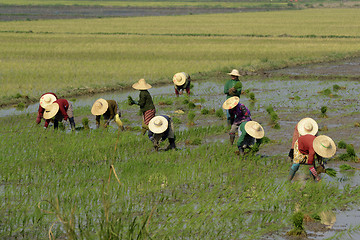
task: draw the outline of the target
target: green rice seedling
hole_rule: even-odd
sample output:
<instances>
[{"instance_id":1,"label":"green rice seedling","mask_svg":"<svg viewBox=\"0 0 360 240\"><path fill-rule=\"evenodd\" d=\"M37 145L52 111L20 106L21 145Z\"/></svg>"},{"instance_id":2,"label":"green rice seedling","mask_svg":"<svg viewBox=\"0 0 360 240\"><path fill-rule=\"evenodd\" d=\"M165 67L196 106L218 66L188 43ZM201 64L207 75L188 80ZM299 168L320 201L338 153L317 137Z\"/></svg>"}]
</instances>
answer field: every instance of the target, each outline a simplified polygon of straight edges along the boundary
<instances>
[{"instance_id":1,"label":"green rice seedling","mask_svg":"<svg viewBox=\"0 0 360 240\"><path fill-rule=\"evenodd\" d=\"M194 109L196 106L194 102L190 101L188 104L189 109Z\"/></svg>"},{"instance_id":2,"label":"green rice seedling","mask_svg":"<svg viewBox=\"0 0 360 240\"><path fill-rule=\"evenodd\" d=\"M274 123L276 123L279 118L276 112L275 113L274 111L270 113L271 121Z\"/></svg>"},{"instance_id":3,"label":"green rice seedling","mask_svg":"<svg viewBox=\"0 0 360 240\"><path fill-rule=\"evenodd\" d=\"M338 142L338 148L342 149L346 149L346 147L347 145L345 141L341 140Z\"/></svg>"},{"instance_id":4,"label":"green rice seedling","mask_svg":"<svg viewBox=\"0 0 360 240\"><path fill-rule=\"evenodd\" d=\"M250 101L252 102L256 102L255 94L252 92L249 94Z\"/></svg>"},{"instance_id":5,"label":"green rice seedling","mask_svg":"<svg viewBox=\"0 0 360 240\"><path fill-rule=\"evenodd\" d=\"M306 237L307 235L307 234L303 226L303 221L304 215L301 211L297 212L292 216L292 221L294 228L287 233L287 235L292 236L299 236Z\"/></svg>"},{"instance_id":6,"label":"green rice seedling","mask_svg":"<svg viewBox=\"0 0 360 240\"><path fill-rule=\"evenodd\" d=\"M85 130L88 130L89 128L89 119L87 117L83 117L85 118L82 118L82 123Z\"/></svg>"},{"instance_id":7,"label":"green rice seedling","mask_svg":"<svg viewBox=\"0 0 360 240\"><path fill-rule=\"evenodd\" d=\"M277 121L273 126L274 129L280 129L281 128L279 123Z\"/></svg>"},{"instance_id":8,"label":"green rice seedling","mask_svg":"<svg viewBox=\"0 0 360 240\"><path fill-rule=\"evenodd\" d=\"M224 115L225 117L223 109L220 108L216 110L215 113L216 116L221 119L224 119Z\"/></svg>"},{"instance_id":9,"label":"green rice seedling","mask_svg":"<svg viewBox=\"0 0 360 240\"><path fill-rule=\"evenodd\" d=\"M327 118L328 117L327 114L327 106L322 106L321 109L321 117L323 118Z\"/></svg>"},{"instance_id":10,"label":"green rice seedling","mask_svg":"<svg viewBox=\"0 0 360 240\"><path fill-rule=\"evenodd\" d=\"M174 124L181 124L182 123L181 119L176 117L172 117L172 120Z\"/></svg>"},{"instance_id":11,"label":"green rice seedling","mask_svg":"<svg viewBox=\"0 0 360 240\"><path fill-rule=\"evenodd\" d=\"M335 84L333 86L333 91L336 92L342 89L346 89L346 87L340 87L339 85Z\"/></svg>"},{"instance_id":12,"label":"green rice seedling","mask_svg":"<svg viewBox=\"0 0 360 240\"><path fill-rule=\"evenodd\" d=\"M328 88L326 89L321 91L320 93L326 96L329 96L331 94L331 90Z\"/></svg>"},{"instance_id":13,"label":"green rice seedling","mask_svg":"<svg viewBox=\"0 0 360 240\"><path fill-rule=\"evenodd\" d=\"M172 105L173 103L174 102L170 99L167 99L163 101L159 101L158 104L159 105Z\"/></svg>"},{"instance_id":14,"label":"green rice seedling","mask_svg":"<svg viewBox=\"0 0 360 240\"><path fill-rule=\"evenodd\" d=\"M62 131L65 131L65 126L63 122L59 122L58 125L58 129Z\"/></svg>"},{"instance_id":15,"label":"green rice seedling","mask_svg":"<svg viewBox=\"0 0 360 240\"><path fill-rule=\"evenodd\" d=\"M21 102L17 104L16 109L21 111L22 110L26 109L25 108L25 104L22 102Z\"/></svg>"},{"instance_id":16,"label":"green rice seedling","mask_svg":"<svg viewBox=\"0 0 360 240\"><path fill-rule=\"evenodd\" d=\"M261 141L262 141L262 144L270 143L271 141L269 137L265 136L264 136Z\"/></svg>"},{"instance_id":17,"label":"green rice seedling","mask_svg":"<svg viewBox=\"0 0 360 240\"><path fill-rule=\"evenodd\" d=\"M195 112L191 111L188 113L188 125L192 126L193 124L194 126L194 120L196 115Z\"/></svg>"},{"instance_id":18,"label":"green rice seedling","mask_svg":"<svg viewBox=\"0 0 360 240\"><path fill-rule=\"evenodd\" d=\"M351 170L356 169L348 164L343 164L339 166L340 170Z\"/></svg>"},{"instance_id":19,"label":"green rice seedling","mask_svg":"<svg viewBox=\"0 0 360 240\"><path fill-rule=\"evenodd\" d=\"M206 115L210 113L210 111L208 109L204 108L202 109L201 110L201 114Z\"/></svg>"},{"instance_id":20,"label":"green rice seedling","mask_svg":"<svg viewBox=\"0 0 360 240\"><path fill-rule=\"evenodd\" d=\"M188 105L190 101L188 97L186 97L183 101L182 103L186 105L187 103Z\"/></svg>"},{"instance_id":21,"label":"green rice seedling","mask_svg":"<svg viewBox=\"0 0 360 240\"><path fill-rule=\"evenodd\" d=\"M337 173L335 169L331 168L326 168L325 171L326 174L332 177L336 177Z\"/></svg>"},{"instance_id":22,"label":"green rice seedling","mask_svg":"<svg viewBox=\"0 0 360 240\"><path fill-rule=\"evenodd\" d=\"M348 153L349 157L354 158L356 158L356 155L354 147L352 144L347 144L346 147L347 155Z\"/></svg>"},{"instance_id":23,"label":"green rice seedling","mask_svg":"<svg viewBox=\"0 0 360 240\"><path fill-rule=\"evenodd\" d=\"M235 89L238 89L242 88L242 82L238 81L240 82L237 82L234 86Z\"/></svg>"},{"instance_id":24,"label":"green rice seedling","mask_svg":"<svg viewBox=\"0 0 360 240\"><path fill-rule=\"evenodd\" d=\"M129 124L130 122L131 121L127 118L121 118L121 121L126 124Z\"/></svg>"},{"instance_id":25,"label":"green rice seedling","mask_svg":"<svg viewBox=\"0 0 360 240\"><path fill-rule=\"evenodd\" d=\"M311 218L317 221L320 221L321 219L322 218L318 215L320 214L314 213L312 215L311 213Z\"/></svg>"},{"instance_id":26,"label":"green rice seedling","mask_svg":"<svg viewBox=\"0 0 360 240\"><path fill-rule=\"evenodd\" d=\"M267 110L268 114L272 114L270 113L274 112L273 106L269 105L266 107L266 112Z\"/></svg>"}]
</instances>

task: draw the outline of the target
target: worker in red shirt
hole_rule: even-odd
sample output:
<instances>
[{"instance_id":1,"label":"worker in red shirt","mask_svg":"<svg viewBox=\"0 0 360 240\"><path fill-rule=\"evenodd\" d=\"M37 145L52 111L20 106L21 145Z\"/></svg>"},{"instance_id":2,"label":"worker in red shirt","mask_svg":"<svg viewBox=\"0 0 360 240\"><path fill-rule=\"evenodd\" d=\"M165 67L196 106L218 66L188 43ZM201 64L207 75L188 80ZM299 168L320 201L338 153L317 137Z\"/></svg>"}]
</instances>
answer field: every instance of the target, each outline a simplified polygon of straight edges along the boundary
<instances>
[{"instance_id":1,"label":"worker in red shirt","mask_svg":"<svg viewBox=\"0 0 360 240\"><path fill-rule=\"evenodd\" d=\"M318 176L315 166L315 158L317 158L319 164L325 169L323 162L323 158L329 158L333 156L336 151L336 147L334 141L329 137L324 135L316 136L309 134L305 134L307 135L300 136L294 145L294 155L293 164L290 170L289 177L290 182L293 178L300 165L301 164L310 165L309 169L311 174L316 181L320 181L320 176Z\"/></svg>"},{"instance_id":2,"label":"worker in red shirt","mask_svg":"<svg viewBox=\"0 0 360 240\"><path fill-rule=\"evenodd\" d=\"M65 99L58 99L55 101L50 105L45 108L44 117L46 120L45 124L45 128L47 128L52 118L54 118L54 129L58 129L58 122L60 121L69 119L69 120L72 130L75 130L75 125L72 104Z\"/></svg>"},{"instance_id":3,"label":"worker in red shirt","mask_svg":"<svg viewBox=\"0 0 360 240\"><path fill-rule=\"evenodd\" d=\"M42 118L43 118L43 114L45 110L45 107L51 104L58 99L57 95L56 94L51 92L48 92L41 95L39 103L38 114L36 119L36 123L38 124L40 123ZM46 121L45 124L46 126Z\"/></svg>"}]
</instances>

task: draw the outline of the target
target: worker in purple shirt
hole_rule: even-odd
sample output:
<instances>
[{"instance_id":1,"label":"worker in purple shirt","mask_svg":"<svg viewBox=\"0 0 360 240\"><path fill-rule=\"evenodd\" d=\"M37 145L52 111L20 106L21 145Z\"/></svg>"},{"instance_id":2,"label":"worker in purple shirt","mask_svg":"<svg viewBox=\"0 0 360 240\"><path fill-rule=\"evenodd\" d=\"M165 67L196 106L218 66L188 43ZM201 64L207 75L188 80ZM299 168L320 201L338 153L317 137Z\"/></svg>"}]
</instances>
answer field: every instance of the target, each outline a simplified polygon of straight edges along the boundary
<instances>
[{"instance_id":1,"label":"worker in purple shirt","mask_svg":"<svg viewBox=\"0 0 360 240\"><path fill-rule=\"evenodd\" d=\"M229 133L230 137L230 141L231 145L233 144L235 137L235 135L238 130L240 124L245 121L251 121L251 114L248 108L243 104L239 102L239 97L235 96L230 98L229 98L223 103L223 107L224 109L229 111L231 127L231 129Z\"/></svg>"}]
</instances>

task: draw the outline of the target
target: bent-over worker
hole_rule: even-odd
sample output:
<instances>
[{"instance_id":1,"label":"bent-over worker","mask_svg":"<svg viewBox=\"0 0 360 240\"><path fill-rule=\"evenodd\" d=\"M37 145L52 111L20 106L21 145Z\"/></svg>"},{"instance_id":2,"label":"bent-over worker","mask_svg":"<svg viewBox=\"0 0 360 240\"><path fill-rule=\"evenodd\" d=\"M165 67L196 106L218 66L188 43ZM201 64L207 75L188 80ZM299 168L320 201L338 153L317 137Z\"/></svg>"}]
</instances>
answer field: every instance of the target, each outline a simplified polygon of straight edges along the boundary
<instances>
[{"instance_id":1,"label":"bent-over worker","mask_svg":"<svg viewBox=\"0 0 360 240\"><path fill-rule=\"evenodd\" d=\"M245 149L258 149L262 142L262 138L263 138L265 133L263 128L258 122L254 121L243 121L239 126L239 138L237 142L237 146L241 155L245 154Z\"/></svg>"},{"instance_id":2,"label":"bent-over worker","mask_svg":"<svg viewBox=\"0 0 360 240\"><path fill-rule=\"evenodd\" d=\"M45 112L45 107L51 104L58 99L57 95L56 94L51 92L48 92L41 95L39 102L38 114L36 119L36 123L38 124L40 123L42 118L43 118L44 110ZM45 120L45 124L46 126L46 122Z\"/></svg>"},{"instance_id":3,"label":"bent-over worker","mask_svg":"<svg viewBox=\"0 0 360 240\"><path fill-rule=\"evenodd\" d=\"M184 72L179 72L181 73L176 73L173 77L173 81L174 85L175 93L178 98L182 93L185 88L185 90L188 96L190 96L190 89L191 79L190 75Z\"/></svg>"},{"instance_id":4,"label":"bent-over worker","mask_svg":"<svg viewBox=\"0 0 360 240\"><path fill-rule=\"evenodd\" d=\"M54 129L58 129L58 122L60 121L69 119L70 124L72 130L75 130L75 124L74 120L73 107L71 103L65 99L58 99L49 105L45 108L44 117L46 119L45 128L47 128L52 118L54 118Z\"/></svg>"},{"instance_id":5,"label":"bent-over worker","mask_svg":"<svg viewBox=\"0 0 360 240\"><path fill-rule=\"evenodd\" d=\"M103 116L105 121L104 127L106 128L109 125L110 121L114 119L114 120L118 126L121 130L124 130L123 124L121 120L120 121L121 114L120 110L119 110L117 102L114 100L106 100L101 98L97 100L96 100L92 107L91 112L92 114L96 116L96 128L99 128L100 124L101 116Z\"/></svg>"},{"instance_id":6,"label":"bent-over worker","mask_svg":"<svg viewBox=\"0 0 360 240\"><path fill-rule=\"evenodd\" d=\"M160 143L165 140L167 139L169 140L169 144L166 150L175 149L176 149L175 140L175 135L173 123L171 117L167 115L159 115L161 116L156 116L150 120L149 125L149 131L148 135L151 141L153 142L155 150L158 151Z\"/></svg>"}]
</instances>

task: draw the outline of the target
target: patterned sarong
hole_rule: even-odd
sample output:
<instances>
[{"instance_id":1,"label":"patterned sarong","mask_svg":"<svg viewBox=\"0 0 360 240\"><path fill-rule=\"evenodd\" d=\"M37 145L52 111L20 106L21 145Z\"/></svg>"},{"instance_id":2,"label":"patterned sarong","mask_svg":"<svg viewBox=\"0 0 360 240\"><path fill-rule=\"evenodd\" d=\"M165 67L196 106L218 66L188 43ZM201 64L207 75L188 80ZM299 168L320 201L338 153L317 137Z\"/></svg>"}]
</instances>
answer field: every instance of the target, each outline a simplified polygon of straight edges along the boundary
<instances>
[{"instance_id":1,"label":"patterned sarong","mask_svg":"<svg viewBox=\"0 0 360 240\"><path fill-rule=\"evenodd\" d=\"M298 148L298 141L296 141L294 145L294 154L293 163L306 164L308 164L308 155L305 155L300 152Z\"/></svg>"},{"instance_id":2,"label":"patterned sarong","mask_svg":"<svg viewBox=\"0 0 360 240\"><path fill-rule=\"evenodd\" d=\"M143 121L145 125L148 125L150 120L154 117L155 117L156 110L155 109L151 109L146 111L143 113Z\"/></svg>"}]
</instances>

